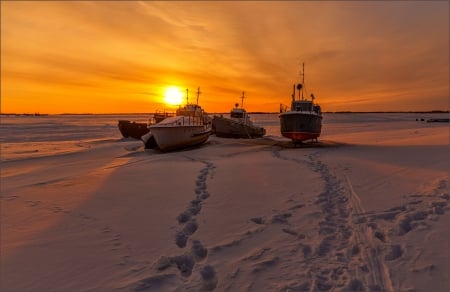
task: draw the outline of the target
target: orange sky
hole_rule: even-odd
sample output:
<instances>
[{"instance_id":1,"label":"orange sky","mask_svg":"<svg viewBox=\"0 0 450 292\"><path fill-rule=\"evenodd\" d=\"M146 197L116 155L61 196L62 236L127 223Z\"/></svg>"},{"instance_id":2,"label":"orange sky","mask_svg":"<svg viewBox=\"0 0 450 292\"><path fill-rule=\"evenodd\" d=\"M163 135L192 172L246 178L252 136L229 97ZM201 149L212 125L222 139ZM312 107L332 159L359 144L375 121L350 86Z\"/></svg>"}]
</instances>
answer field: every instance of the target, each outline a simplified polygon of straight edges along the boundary
<instances>
[{"instance_id":1,"label":"orange sky","mask_svg":"<svg viewBox=\"0 0 450 292\"><path fill-rule=\"evenodd\" d=\"M308 94L313 92L324 111L420 111L449 109L449 1L316 2L292 1L209 2L117 1L78 2L74 1L8 1L1 3L1 111L21 113L113 113L152 112L171 108L163 104L164 89L172 85L179 86L181 90L189 89L193 97L197 87L201 88L200 104L209 112L229 111L235 102L239 102L242 90L246 92L244 104L248 111L278 111L280 103L289 104L293 83L299 81L300 63L305 62L305 83Z\"/></svg>"}]
</instances>

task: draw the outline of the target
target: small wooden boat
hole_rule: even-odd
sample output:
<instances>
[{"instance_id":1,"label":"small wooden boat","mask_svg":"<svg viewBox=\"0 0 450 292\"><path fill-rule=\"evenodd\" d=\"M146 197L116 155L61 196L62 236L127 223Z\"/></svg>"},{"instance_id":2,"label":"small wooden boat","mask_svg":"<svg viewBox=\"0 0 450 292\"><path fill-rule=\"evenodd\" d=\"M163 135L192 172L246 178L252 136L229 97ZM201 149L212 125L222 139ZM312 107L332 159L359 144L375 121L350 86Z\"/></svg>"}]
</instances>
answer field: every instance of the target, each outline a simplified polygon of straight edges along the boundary
<instances>
[{"instance_id":1,"label":"small wooden boat","mask_svg":"<svg viewBox=\"0 0 450 292\"><path fill-rule=\"evenodd\" d=\"M306 100L303 95L304 91L304 65L303 63L302 82L293 88L292 100L290 109L284 105L280 105L280 128L282 136L292 139L293 143L302 142L308 140L317 140L321 133L322 123L322 115L320 106L314 102L315 95L311 94L311 100ZM298 91L298 99L295 98L296 87Z\"/></svg>"},{"instance_id":2,"label":"small wooden boat","mask_svg":"<svg viewBox=\"0 0 450 292\"><path fill-rule=\"evenodd\" d=\"M125 120L119 120L118 125L119 130L124 138L132 137L133 138L144 141L145 145L148 138L144 139L142 137L149 133L149 125L156 124L168 117L175 116L175 113L161 112L157 112L150 115L147 123L141 123L133 121Z\"/></svg>"},{"instance_id":3,"label":"small wooden boat","mask_svg":"<svg viewBox=\"0 0 450 292\"><path fill-rule=\"evenodd\" d=\"M243 107L244 93L243 91L241 99L241 106L239 109L238 105L240 104L236 103L234 108L230 111L230 119L222 116L214 116L212 120L212 125L213 131L217 137L236 138L256 138L264 136L266 132L264 128L254 124L251 120L247 112Z\"/></svg>"},{"instance_id":4,"label":"small wooden boat","mask_svg":"<svg viewBox=\"0 0 450 292\"><path fill-rule=\"evenodd\" d=\"M147 123L142 123L132 122L128 120L119 120L118 123L118 127L123 137L126 138L131 137L140 140L142 136L148 133L149 132L148 125Z\"/></svg>"}]
</instances>

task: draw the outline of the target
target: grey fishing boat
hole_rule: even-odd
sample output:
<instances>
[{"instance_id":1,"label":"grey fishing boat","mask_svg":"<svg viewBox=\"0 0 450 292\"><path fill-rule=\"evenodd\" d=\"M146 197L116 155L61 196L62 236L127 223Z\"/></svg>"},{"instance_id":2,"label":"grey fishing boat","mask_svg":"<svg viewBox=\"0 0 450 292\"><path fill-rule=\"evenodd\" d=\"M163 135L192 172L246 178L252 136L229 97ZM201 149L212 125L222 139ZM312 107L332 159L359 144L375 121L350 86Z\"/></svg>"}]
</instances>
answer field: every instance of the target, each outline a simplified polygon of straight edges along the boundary
<instances>
[{"instance_id":1,"label":"grey fishing boat","mask_svg":"<svg viewBox=\"0 0 450 292\"><path fill-rule=\"evenodd\" d=\"M256 125L251 121L250 117L247 112L243 107L244 93L243 91L241 99L241 108L237 102L234 107L230 112L230 118L215 115L212 120L212 125L213 131L218 137L235 138L256 138L261 137L265 135L266 131L263 127Z\"/></svg>"}]
</instances>

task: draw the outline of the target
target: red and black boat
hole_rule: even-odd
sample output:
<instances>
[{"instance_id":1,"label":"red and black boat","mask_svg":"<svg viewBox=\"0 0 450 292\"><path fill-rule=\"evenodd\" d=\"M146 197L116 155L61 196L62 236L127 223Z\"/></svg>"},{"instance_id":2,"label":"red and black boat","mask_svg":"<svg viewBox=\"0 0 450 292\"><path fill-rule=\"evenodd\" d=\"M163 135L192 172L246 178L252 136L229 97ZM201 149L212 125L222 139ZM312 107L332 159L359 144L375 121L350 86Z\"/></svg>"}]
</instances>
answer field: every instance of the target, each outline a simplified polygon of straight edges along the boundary
<instances>
[{"instance_id":1,"label":"red and black boat","mask_svg":"<svg viewBox=\"0 0 450 292\"><path fill-rule=\"evenodd\" d=\"M304 97L304 65L303 63L302 83L293 86L292 100L290 109L284 105L280 105L280 128L282 136L289 138L295 143L311 140L317 140L321 133L322 123L322 115L320 106L314 102L314 95L311 93L311 100L306 100ZM296 99L296 88L298 95Z\"/></svg>"}]
</instances>

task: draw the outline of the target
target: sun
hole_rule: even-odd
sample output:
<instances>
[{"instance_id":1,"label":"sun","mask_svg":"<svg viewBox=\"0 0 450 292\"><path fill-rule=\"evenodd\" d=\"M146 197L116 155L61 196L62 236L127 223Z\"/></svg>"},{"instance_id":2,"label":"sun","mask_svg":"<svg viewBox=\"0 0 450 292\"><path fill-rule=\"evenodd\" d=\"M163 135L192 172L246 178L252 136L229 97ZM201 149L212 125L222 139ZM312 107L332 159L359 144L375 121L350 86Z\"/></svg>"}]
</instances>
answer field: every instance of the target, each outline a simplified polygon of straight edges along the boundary
<instances>
[{"instance_id":1,"label":"sun","mask_svg":"<svg viewBox=\"0 0 450 292\"><path fill-rule=\"evenodd\" d=\"M167 104L172 105L177 105L181 104L182 100L182 93L178 87L172 86L170 87L168 87L165 91L164 100Z\"/></svg>"}]
</instances>

